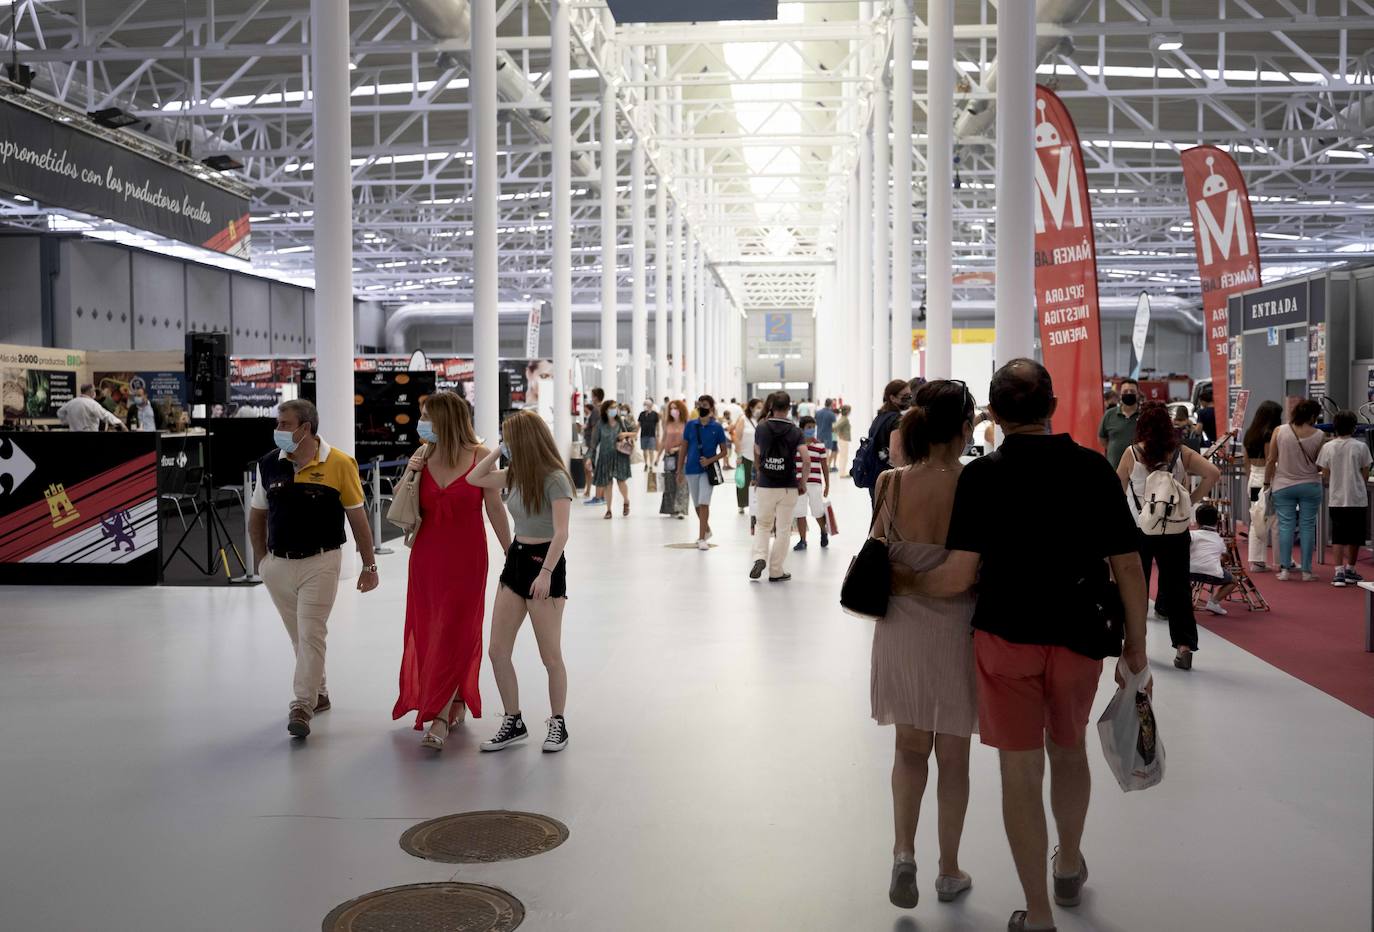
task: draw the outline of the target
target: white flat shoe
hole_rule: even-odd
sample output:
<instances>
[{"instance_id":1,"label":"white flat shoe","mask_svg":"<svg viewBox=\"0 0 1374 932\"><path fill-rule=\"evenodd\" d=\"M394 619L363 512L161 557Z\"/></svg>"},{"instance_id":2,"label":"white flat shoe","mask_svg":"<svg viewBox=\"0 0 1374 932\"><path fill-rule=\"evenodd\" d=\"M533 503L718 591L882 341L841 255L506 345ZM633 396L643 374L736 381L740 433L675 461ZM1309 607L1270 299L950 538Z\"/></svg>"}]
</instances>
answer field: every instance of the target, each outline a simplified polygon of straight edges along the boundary
<instances>
[{"instance_id":1,"label":"white flat shoe","mask_svg":"<svg viewBox=\"0 0 1374 932\"><path fill-rule=\"evenodd\" d=\"M934 883L939 902L953 902L962 894L968 891L972 886L971 876L961 871L959 875L939 875Z\"/></svg>"}]
</instances>

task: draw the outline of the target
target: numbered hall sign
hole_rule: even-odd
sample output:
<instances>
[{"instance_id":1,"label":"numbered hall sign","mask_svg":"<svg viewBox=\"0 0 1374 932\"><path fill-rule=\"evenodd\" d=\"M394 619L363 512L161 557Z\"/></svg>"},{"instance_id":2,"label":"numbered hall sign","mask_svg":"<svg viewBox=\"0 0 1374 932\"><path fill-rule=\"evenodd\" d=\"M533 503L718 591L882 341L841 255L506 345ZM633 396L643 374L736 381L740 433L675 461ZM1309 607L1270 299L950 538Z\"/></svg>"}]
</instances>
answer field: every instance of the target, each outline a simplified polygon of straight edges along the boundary
<instances>
[{"instance_id":1,"label":"numbered hall sign","mask_svg":"<svg viewBox=\"0 0 1374 932\"><path fill-rule=\"evenodd\" d=\"M765 318L765 341L770 342L792 342L792 313L766 313Z\"/></svg>"}]
</instances>

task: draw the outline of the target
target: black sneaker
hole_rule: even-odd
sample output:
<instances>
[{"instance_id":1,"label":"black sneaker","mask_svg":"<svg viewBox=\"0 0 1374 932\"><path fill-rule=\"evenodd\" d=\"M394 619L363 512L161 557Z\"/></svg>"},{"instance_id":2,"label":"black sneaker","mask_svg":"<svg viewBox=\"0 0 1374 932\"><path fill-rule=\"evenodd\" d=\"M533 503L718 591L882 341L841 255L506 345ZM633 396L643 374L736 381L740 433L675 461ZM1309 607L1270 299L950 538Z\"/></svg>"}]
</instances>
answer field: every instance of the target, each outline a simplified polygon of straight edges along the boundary
<instances>
[{"instance_id":1,"label":"black sneaker","mask_svg":"<svg viewBox=\"0 0 1374 932\"><path fill-rule=\"evenodd\" d=\"M790 580L793 576L789 573L784 573L783 575L776 577L769 577L769 582L781 582Z\"/></svg>"},{"instance_id":2,"label":"black sneaker","mask_svg":"<svg viewBox=\"0 0 1374 932\"><path fill-rule=\"evenodd\" d=\"M289 713L287 729L292 736L298 738L307 738L311 732L310 725L310 713L301 708L292 708Z\"/></svg>"},{"instance_id":3,"label":"black sneaker","mask_svg":"<svg viewBox=\"0 0 1374 932\"><path fill-rule=\"evenodd\" d=\"M829 544L829 534L823 530L820 536L820 546L823 548L827 548Z\"/></svg>"},{"instance_id":4,"label":"black sneaker","mask_svg":"<svg viewBox=\"0 0 1374 932\"><path fill-rule=\"evenodd\" d=\"M558 752L567 747L569 737L564 717L560 715L555 715L546 720L548 728L547 737L543 745L543 752Z\"/></svg>"},{"instance_id":5,"label":"black sneaker","mask_svg":"<svg viewBox=\"0 0 1374 932\"><path fill-rule=\"evenodd\" d=\"M756 560L753 565L750 572L749 577L752 580L757 580L761 577L763 572L766 567L766 561L762 560Z\"/></svg>"},{"instance_id":6,"label":"black sneaker","mask_svg":"<svg viewBox=\"0 0 1374 932\"><path fill-rule=\"evenodd\" d=\"M520 713L512 715L505 715L500 728L494 737L480 744L481 751L497 751L518 742L525 740L529 735Z\"/></svg>"},{"instance_id":7,"label":"black sneaker","mask_svg":"<svg viewBox=\"0 0 1374 932\"><path fill-rule=\"evenodd\" d=\"M328 710L333 706L329 696L325 694L319 694L313 712L317 714Z\"/></svg>"}]
</instances>

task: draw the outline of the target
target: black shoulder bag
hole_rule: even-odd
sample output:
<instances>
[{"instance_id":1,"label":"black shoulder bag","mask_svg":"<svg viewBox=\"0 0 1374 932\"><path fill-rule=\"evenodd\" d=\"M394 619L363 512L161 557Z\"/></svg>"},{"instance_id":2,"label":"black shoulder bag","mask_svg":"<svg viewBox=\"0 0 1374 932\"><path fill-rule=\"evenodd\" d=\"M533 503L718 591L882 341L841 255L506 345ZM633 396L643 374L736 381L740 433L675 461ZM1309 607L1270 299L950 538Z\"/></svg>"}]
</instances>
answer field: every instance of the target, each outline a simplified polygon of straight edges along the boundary
<instances>
[{"instance_id":1,"label":"black shoulder bag","mask_svg":"<svg viewBox=\"0 0 1374 932\"><path fill-rule=\"evenodd\" d=\"M1111 577L1107 561L1092 561L1088 570L1075 581L1067 594L1070 611L1071 642L1064 645L1075 652L1095 660L1121 656L1125 632L1125 609L1117 584Z\"/></svg>"},{"instance_id":2,"label":"black shoulder bag","mask_svg":"<svg viewBox=\"0 0 1374 932\"><path fill-rule=\"evenodd\" d=\"M878 516L885 505L886 493L893 482L898 483L894 496L894 516L900 493L900 475L895 474L880 494L876 503L868 537L849 565L842 585L840 601L842 608L850 614L876 621L887 615L891 586L891 567L886 537L876 539L872 535Z\"/></svg>"}]
</instances>

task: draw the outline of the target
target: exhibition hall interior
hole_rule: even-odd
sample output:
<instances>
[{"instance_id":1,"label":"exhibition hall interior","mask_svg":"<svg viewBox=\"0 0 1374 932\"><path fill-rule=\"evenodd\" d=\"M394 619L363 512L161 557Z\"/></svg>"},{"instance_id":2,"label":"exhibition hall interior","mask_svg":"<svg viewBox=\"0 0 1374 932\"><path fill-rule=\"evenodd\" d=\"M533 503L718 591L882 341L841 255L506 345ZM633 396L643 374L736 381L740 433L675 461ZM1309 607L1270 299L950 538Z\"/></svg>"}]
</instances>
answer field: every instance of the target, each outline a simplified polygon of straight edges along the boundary
<instances>
[{"instance_id":1,"label":"exhibition hall interior","mask_svg":"<svg viewBox=\"0 0 1374 932\"><path fill-rule=\"evenodd\" d=\"M1374 0L0 0L0 929L22 932L443 932L716 930L990 932L1368 932L1374 901Z\"/></svg>"}]
</instances>

